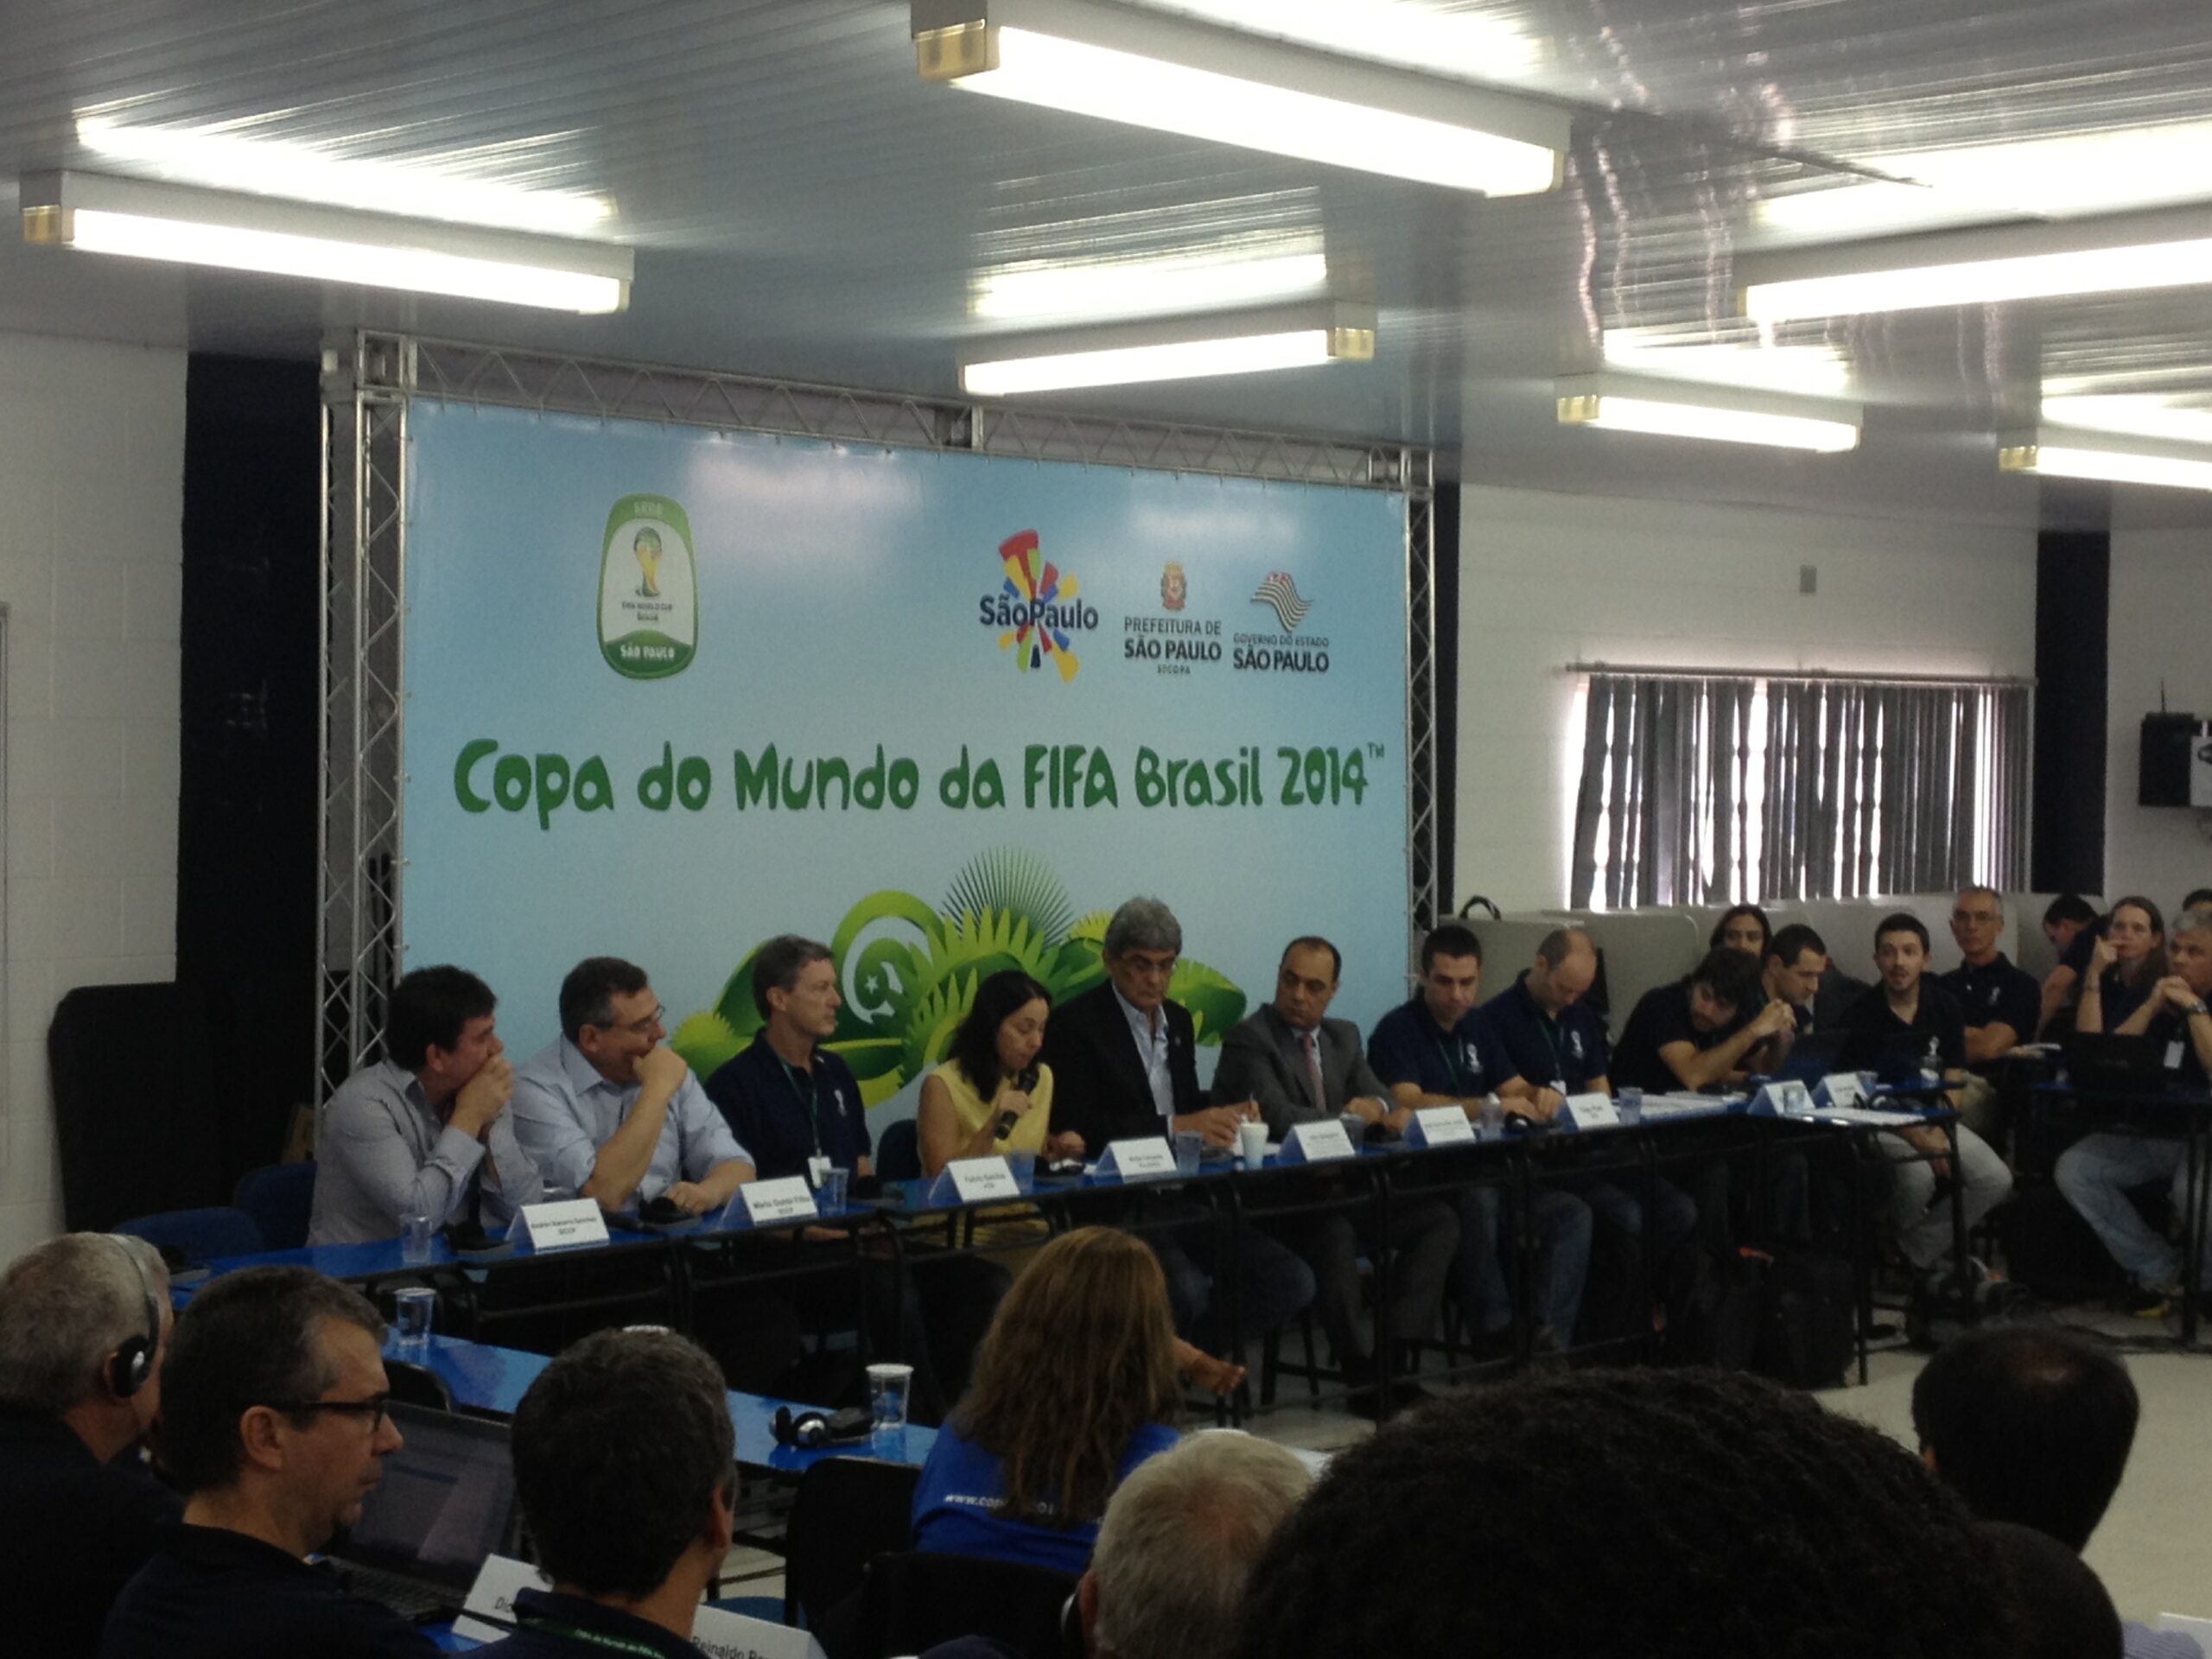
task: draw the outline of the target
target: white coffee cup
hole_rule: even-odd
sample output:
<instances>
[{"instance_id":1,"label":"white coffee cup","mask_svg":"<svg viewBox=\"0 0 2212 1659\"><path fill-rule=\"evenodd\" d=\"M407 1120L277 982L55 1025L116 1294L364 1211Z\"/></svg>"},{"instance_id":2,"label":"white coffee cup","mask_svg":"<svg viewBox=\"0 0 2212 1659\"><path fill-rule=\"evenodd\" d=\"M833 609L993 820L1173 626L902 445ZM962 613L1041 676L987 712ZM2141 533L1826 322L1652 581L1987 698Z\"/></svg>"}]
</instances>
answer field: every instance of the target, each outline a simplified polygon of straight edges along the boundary
<instances>
[{"instance_id":1,"label":"white coffee cup","mask_svg":"<svg viewBox=\"0 0 2212 1659\"><path fill-rule=\"evenodd\" d=\"M1239 1125L1239 1138L1242 1160L1247 1167L1256 1168L1264 1161L1268 1139L1268 1131L1265 1122L1249 1122Z\"/></svg>"}]
</instances>

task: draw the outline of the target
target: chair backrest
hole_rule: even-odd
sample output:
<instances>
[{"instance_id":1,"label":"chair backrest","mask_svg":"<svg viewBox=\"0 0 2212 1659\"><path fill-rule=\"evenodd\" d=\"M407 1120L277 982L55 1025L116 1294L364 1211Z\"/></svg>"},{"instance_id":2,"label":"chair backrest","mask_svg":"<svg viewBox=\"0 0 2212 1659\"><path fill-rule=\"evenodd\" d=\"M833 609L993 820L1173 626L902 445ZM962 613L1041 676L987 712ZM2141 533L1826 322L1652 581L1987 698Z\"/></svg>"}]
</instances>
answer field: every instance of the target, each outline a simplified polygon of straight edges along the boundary
<instances>
[{"instance_id":1,"label":"chair backrest","mask_svg":"<svg viewBox=\"0 0 2212 1659\"><path fill-rule=\"evenodd\" d=\"M450 1389L442 1377L423 1365L387 1357L384 1362L389 1395L393 1401L431 1410L450 1412L454 1408Z\"/></svg>"},{"instance_id":2,"label":"chair backrest","mask_svg":"<svg viewBox=\"0 0 2212 1659\"><path fill-rule=\"evenodd\" d=\"M907 1119L886 1126L878 1141L875 1154L875 1171L884 1181L918 1179L923 1173L918 1147L918 1132L916 1120Z\"/></svg>"},{"instance_id":3,"label":"chair backrest","mask_svg":"<svg viewBox=\"0 0 2212 1659\"><path fill-rule=\"evenodd\" d=\"M1066 1649L1062 1614L1078 1582L1077 1576L1039 1567L980 1557L913 1551L877 1557L868 1568L864 1587L861 1626L863 1654L869 1659L917 1653L964 1635L987 1637L1033 1659L1059 1659Z\"/></svg>"},{"instance_id":4,"label":"chair backrest","mask_svg":"<svg viewBox=\"0 0 2212 1659\"><path fill-rule=\"evenodd\" d=\"M306 1244L312 1205L316 1166L311 1162L271 1165L251 1171L240 1178L232 1194L232 1205L253 1217L267 1249L299 1249Z\"/></svg>"},{"instance_id":5,"label":"chair backrest","mask_svg":"<svg viewBox=\"0 0 2212 1659\"><path fill-rule=\"evenodd\" d=\"M868 1563L880 1554L906 1551L912 1547L912 1510L920 1471L912 1465L855 1457L830 1457L814 1463L800 1480L785 1528L785 1622L818 1630L828 1609L856 1592Z\"/></svg>"},{"instance_id":6,"label":"chair backrest","mask_svg":"<svg viewBox=\"0 0 2212 1659\"><path fill-rule=\"evenodd\" d=\"M181 1259L187 1265L197 1266L217 1257L257 1253L264 1248L256 1221L244 1211L229 1205L160 1212L118 1222L111 1230L142 1237L162 1251L165 1258Z\"/></svg>"},{"instance_id":7,"label":"chair backrest","mask_svg":"<svg viewBox=\"0 0 2212 1659\"><path fill-rule=\"evenodd\" d=\"M62 997L48 1031L48 1045L66 1225L73 1230L110 1230L121 1218L222 1202L231 1183L223 1153L230 1124L212 1099L215 1068L208 1055L223 1051L212 1011L192 1006L175 983L79 987Z\"/></svg>"}]
</instances>

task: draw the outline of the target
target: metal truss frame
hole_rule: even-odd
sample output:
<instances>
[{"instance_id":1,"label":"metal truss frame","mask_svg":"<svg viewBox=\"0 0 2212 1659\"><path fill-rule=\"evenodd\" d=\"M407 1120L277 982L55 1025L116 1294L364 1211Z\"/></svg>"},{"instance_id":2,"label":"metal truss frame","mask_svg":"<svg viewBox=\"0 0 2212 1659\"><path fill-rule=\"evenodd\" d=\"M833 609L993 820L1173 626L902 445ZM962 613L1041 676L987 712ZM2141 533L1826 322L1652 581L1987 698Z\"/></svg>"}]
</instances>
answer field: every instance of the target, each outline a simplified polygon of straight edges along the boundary
<instances>
[{"instance_id":1,"label":"metal truss frame","mask_svg":"<svg viewBox=\"0 0 2212 1659\"><path fill-rule=\"evenodd\" d=\"M323 711L318 1010L322 1050L315 1099L378 1052L385 999L398 969L404 868L404 676L400 631L405 607L407 406L415 398L1004 457L1397 492L1406 496L1409 610L1407 732L1408 939L1436 913L1437 887L1433 456L1427 449L1260 431L1075 416L365 331L336 341L324 354Z\"/></svg>"}]
</instances>

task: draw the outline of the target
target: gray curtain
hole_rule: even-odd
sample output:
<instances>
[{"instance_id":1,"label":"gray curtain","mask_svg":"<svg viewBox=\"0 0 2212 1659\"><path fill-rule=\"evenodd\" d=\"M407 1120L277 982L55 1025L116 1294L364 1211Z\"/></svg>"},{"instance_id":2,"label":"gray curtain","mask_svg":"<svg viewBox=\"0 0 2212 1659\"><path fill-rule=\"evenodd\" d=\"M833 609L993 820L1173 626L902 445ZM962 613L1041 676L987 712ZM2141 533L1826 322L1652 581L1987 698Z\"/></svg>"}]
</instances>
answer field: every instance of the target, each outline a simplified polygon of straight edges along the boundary
<instances>
[{"instance_id":1,"label":"gray curtain","mask_svg":"<svg viewBox=\"0 0 2212 1659\"><path fill-rule=\"evenodd\" d=\"M1699 678L1600 675L1591 677L1573 845L1571 904L1609 906L1839 897L1952 889L1975 880L2012 888L2025 882L2030 699L2027 687L1721 677ZM1766 696L1758 865L1749 864L1750 717L1760 690Z\"/></svg>"}]
</instances>

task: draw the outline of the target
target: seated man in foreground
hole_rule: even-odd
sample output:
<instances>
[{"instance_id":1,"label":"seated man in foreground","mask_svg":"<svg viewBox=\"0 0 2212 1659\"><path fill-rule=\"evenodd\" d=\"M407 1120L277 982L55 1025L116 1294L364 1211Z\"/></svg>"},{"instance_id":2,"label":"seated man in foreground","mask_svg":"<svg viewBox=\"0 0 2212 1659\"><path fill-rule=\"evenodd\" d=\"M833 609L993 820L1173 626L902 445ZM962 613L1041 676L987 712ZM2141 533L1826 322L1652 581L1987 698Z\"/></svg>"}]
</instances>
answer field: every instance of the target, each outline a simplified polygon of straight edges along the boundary
<instances>
[{"instance_id":1,"label":"seated man in foreground","mask_svg":"<svg viewBox=\"0 0 2212 1659\"><path fill-rule=\"evenodd\" d=\"M160 1409L160 1363L170 1325L168 1274L156 1249L142 1238L72 1232L27 1251L0 1274L0 1598L8 1605L10 1630L28 1653L91 1655L117 1593L151 1554L159 1529L180 1515L180 1503L155 1480L135 1453Z\"/></svg>"},{"instance_id":2,"label":"seated man in foreground","mask_svg":"<svg viewBox=\"0 0 2212 1659\"><path fill-rule=\"evenodd\" d=\"M496 997L482 979L458 967L441 965L409 972L392 989L387 1007L383 1058L362 1068L343 1084L324 1108L317 1134L315 1185L308 1243L317 1245L392 1237L407 1215L426 1215L435 1229L461 1221L503 1228L522 1205L537 1202L542 1186L536 1165L520 1147L508 1107L515 1075L495 1031Z\"/></svg>"},{"instance_id":3,"label":"seated man in foreground","mask_svg":"<svg viewBox=\"0 0 2212 1659\"><path fill-rule=\"evenodd\" d=\"M516 1597L512 1618L518 1632L481 1650L499 1659L583 1659L612 1652L674 1659L704 1659L690 1640L703 1595L729 1552L734 1529L734 1437L721 1376L714 1360L687 1338L663 1331L599 1332L564 1351L533 1382L516 1410L512 1443L517 1494L550 1591L524 1589Z\"/></svg>"},{"instance_id":4,"label":"seated man in foreground","mask_svg":"<svg viewBox=\"0 0 2212 1659\"><path fill-rule=\"evenodd\" d=\"M159 1460L185 1499L182 1523L163 1534L155 1554L124 1589L108 1619L100 1649L104 1659L426 1659L437 1651L427 1637L380 1605L353 1597L307 1560L359 1518L364 1497L403 1439L384 1411L390 1390L380 1355L384 1321L358 1293L303 1267L255 1267L224 1275L200 1291L177 1321L163 1369Z\"/></svg>"},{"instance_id":5,"label":"seated man in foreground","mask_svg":"<svg viewBox=\"0 0 2212 1659\"><path fill-rule=\"evenodd\" d=\"M1557 1110L1557 1097L1545 1098L1515 1071L1478 1007L1482 969L1480 940L1465 925L1450 922L1430 931L1421 948L1421 988L1412 999L1379 1020L1369 1039L1369 1062L1401 1109L1456 1106L1478 1117L1484 1096L1495 1093L1504 1109L1541 1120ZM1541 1349L1571 1342L1588 1264L1592 1217L1585 1201L1558 1187L1539 1186L1529 1196L1538 1255L1535 1279L1536 1345ZM1461 1239L1452 1275L1452 1291L1476 1331L1478 1357L1502 1353L1510 1338L1513 1309L1503 1272L1503 1194L1496 1185L1468 1187L1457 1200Z\"/></svg>"},{"instance_id":6,"label":"seated man in foreground","mask_svg":"<svg viewBox=\"0 0 2212 1659\"><path fill-rule=\"evenodd\" d=\"M1340 955L1328 940L1309 937L1292 941L1281 959L1274 1001L1228 1030L1216 1078L1217 1090L1255 1100L1271 1133L1281 1141L1300 1124L1334 1122L1343 1115L1401 1131L1412 1109L1394 1105L1365 1060L1356 1026L1324 1017L1339 984ZM1376 1244L1364 1222L1335 1211L1280 1224L1288 1240L1313 1269L1316 1308L1340 1365L1355 1385L1354 1408L1379 1409L1376 1385L1392 1367L1360 1332L1359 1254ZM1389 1244L1397 1254L1391 1276L1390 1332L1399 1340L1427 1338L1435 1329L1445 1280L1458 1247L1459 1223L1451 1210L1435 1198L1407 1197L1390 1205ZM1413 1384L1401 1384L1400 1392L1410 1398L1420 1392Z\"/></svg>"}]
</instances>

